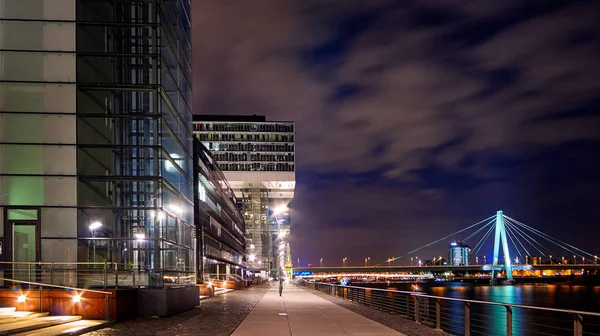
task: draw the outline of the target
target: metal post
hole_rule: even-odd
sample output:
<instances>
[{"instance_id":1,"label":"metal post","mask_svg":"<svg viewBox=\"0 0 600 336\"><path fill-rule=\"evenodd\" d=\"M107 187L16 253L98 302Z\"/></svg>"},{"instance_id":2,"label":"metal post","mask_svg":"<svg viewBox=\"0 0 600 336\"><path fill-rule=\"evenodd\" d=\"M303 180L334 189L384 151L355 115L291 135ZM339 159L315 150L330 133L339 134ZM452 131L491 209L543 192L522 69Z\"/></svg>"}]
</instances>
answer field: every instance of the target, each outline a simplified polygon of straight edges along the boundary
<instances>
[{"instance_id":1,"label":"metal post","mask_svg":"<svg viewBox=\"0 0 600 336\"><path fill-rule=\"evenodd\" d=\"M582 336L583 334L582 320L582 316L578 314L573 314L573 319L574 323L573 328L573 335L576 336Z\"/></svg>"},{"instance_id":2,"label":"metal post","mask_svg":"<svg viewBox=\"0 0 600 336\"><path fill-rule=\"evenodd\" d=\"M103 277L104 277L103 281L104 285L104 289L108 288L107 287L107 262L104 262L104 266Z\"/></svg>"},{"instance_id":3,"label":"metal post","mask_svg":"<svg viewBox=\"0 0 600 336\"><path fill-rule=\"evenodd\" d=\"M133 268L132 271L132 287L134 288L136 287L135 280L135 268Z\"/></svg>"},{"instance_id":4,"label":"metal post","mask_svg":"<svg viewBox=\"0 0 600 336\"><path fill-rule=\"evenodd\" d=\"M464 333L465 336L470 336L470 304L469 302L465 302L464 315L465 320L464 323L465 332Z\"/></svg>"},{"instance_id":5,"label":"metal post","mask_svg":"<svg viewBox=\"0 0 600 336\"><path fill-rule=\"evenodd\" d=\"M118 289L118 263L115 263L115 289Z\"/></svg>"},{"instance_id":6,"label":"metal post","mask_svg":"<svg viewBox=\"0 0 600 336\"><path fill-rule=\"evenodd\" d=\"M436 329L441 330L442 330L441 325L441 303L440 299L436 299Z\"/></svg>"},{"instance_id":7,"label":"metal post","mask_svg":"<svg viewBox=\"0 0 600 336\"><path fill-rule=\"evenodd\" d=\"M53 277L53 268L54 262L51 262L50 267L50 283L53 284L54 284Z\"/></svg>"},{"instance_id":8,"label":"metal post","mask_svg":"<svg viewBox=\"0 0 600 336\"><path fill-rule=\"evenodd\" d=\"M413 296L415 304L415 321L418 323L420 323L420 316L419 301L417 296Z\"/></svg>"},{"instance_id":9,"label":"metal post","mask_svg":"<svg viewBox=\"0 0 600 336\"><path fill-rule=\"evenodd\" d=\"M41 286L39 286L39 312L43 312L43 287Z\"/></svg>"},{"instance_id":10,"label":"metal post","mask_svg":"<svg viewBox=\"0 0 600 336\"><path fill-rule=\"evenodd\" d=\"M105 294L105 317L107 321L110 321L109 305L109 301L108 294Z\"/></svg>"},{"instance_id":11,"label":"metal post","mask_svg":"<svg viewBox=\"0 0 600 336\"><path fill-rule=\"evenodd\" d=\"M506 308L506 336L512 336L512 315L513 317L512 307L510 306L505 306Z\"/></svg>"}]
</instances>

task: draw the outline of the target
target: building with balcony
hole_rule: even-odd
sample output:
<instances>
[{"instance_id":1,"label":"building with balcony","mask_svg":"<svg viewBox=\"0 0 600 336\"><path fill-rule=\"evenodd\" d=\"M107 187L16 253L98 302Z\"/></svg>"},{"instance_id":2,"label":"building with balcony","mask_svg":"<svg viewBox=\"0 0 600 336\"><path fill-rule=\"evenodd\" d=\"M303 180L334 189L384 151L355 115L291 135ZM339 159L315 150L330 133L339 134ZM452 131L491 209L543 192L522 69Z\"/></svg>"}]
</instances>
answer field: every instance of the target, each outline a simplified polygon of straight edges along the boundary
<instances>
[{"instance_id":1,"label":"building with balcony","mask_svg":"<svg viewBox=\"0 0 600 336\"><path fill-rule=\"evenodd\" d=\"M246 248L245 241L245 223L237 203L236 197L224 175L214 160L211 153L196 139L194 141L197 179L195 195L195 225L197 229L197 257L199 269L198 278L206 281L214 279L227 280L241 280L245 275Z\"/></svg>"},{"instance_id":2,"label":"building with balcony","mask_svg":"<svg viewBox=\"0 0 600 336\"><path fill-rule=\"evenodd\" d=\"M138 286L159 287L173 283L195 283L194 258L194 164L193 159L190 21L190 0L132 0L112 1L82 0L0 0L0 239L2 259L7 262L111 262L124 272L136 272L135 277L109 278L126 287L134 278ZM21 279L47 281L40 269L15 265L3 273ZM52 280L68 286L96 286L98 278L75 276L56 277Z\"/></svg>"},{"instance_id":3,"label":"building with balcony","mask_svg":"<svg viewBox=\"0 0 600 336\"><path fill-rule=\"evenodd\" d=\"M248 255L248 267L253 270L259 270L265 273L276 272L279 264L289 264L289 246L285 239L290 232L291 225L288 206L294 197L295 181L295 159L294 122L269 121L263 116L232 116L194 115L194 134L212 154L215 161L223 172L231 187L242 210L246 225L246 248ZM285 243L284 253L279 252L281 243ZM283 262L277 258L278 254L285 256Z\"/></svg>"}]
</instances>

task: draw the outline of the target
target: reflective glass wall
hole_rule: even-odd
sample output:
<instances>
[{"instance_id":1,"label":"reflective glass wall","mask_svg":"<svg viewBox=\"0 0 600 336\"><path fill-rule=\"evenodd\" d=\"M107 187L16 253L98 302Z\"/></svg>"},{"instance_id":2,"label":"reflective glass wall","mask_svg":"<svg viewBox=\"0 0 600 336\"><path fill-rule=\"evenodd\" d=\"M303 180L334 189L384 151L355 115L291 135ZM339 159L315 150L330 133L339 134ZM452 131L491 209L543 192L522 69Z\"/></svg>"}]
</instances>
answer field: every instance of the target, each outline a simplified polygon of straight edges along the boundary
<instances>
[{"instance_id":1,"label":"reflective glass wall","mask_svg":"<svg viewBox=\"0 0 600 336\"><path fill-rule=\"evenodd\" d=\"M77 214L78 261L114 261L125 269L142 270L147 276L140 280L152 286L160 286L164 283L194 283L193 189L191 95L190 0L138 1L114 1L78 0L77 13L77 139L77 202L79 206Z\"/></svg>"}]
</instances>

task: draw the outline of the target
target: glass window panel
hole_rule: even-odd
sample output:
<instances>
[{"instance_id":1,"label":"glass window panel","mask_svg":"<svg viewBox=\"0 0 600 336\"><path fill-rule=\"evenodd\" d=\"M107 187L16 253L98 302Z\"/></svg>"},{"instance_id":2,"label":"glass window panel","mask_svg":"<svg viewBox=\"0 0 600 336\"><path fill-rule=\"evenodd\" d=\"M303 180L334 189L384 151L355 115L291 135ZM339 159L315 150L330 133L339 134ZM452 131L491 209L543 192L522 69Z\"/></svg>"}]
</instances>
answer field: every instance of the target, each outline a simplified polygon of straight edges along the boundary
<instances>
[{"instance_id":1,"label":"glass window panel","mask_svg":"<svg viewBox=\"0 0 600 336\"><path fill-rule=\"evenodd\" d=\"M73 238L77 237L77 208L42 208L41 213L41 237L69 237Z\"/></svg>"},{"instance_id":2,"label":"glass window panel","mask_svg":"<svg viewBox=\"0 0 600 336\"><path fill-rule=\"evenodd\" d=\"M75 77L76 59L75 54L36 52L12 52L4 51L0 53L0 80L29 81L75 82Z\"/></svg>"},{"instance_id":3,"label":"glass window panel","mask_svg":"<svg viewBox=\"0 0 600 336\"><path fill-rule=\"evenodd\" d=\"M2 21L0 25L0 49L25 50L33 50L38 51L42 50L55 51L75 51L75 23L69 23L28 22L23 21Z\"/></svg>"},{"instance_id":4,"label":"glass window panel","mask_svg":"<svg viewBox=\"0 0 600 336\"><path fill-rule=\"evenodd\" d=\"M75 151L75 146L42 146L14 145L0 145L0 173L7 174L41 174L64 175L72 175L76 174Z\"/></svg>"},{"instance_id":5,"label":"glass window panel","mask_svg":"<svg viewBox=\"0 0 600 336\"><path fill-rule=\"evenodd\" d=\"M43 262L77 262L77 239L41 239L41 257Z\"/></svg>"},{"instance_id":6,"label":"glass window panel","mask_svg":"<svg viewBox=\"0 0 600 336\"><path fill-rule=\"evenodd\" d=\"M18 262L27 262L36 261L36 225L31 224L29 225L13 225L13 261Z\"/></svg>"},{"instance_id":7,"label":"glass window panel","mask_svg":"<svg viewBox=\"0 0 600 336\"><path fill-rule=\"evenodd\" d=\"M75 20L75 0L0 0L0 18L27 19L69 20Z\"/></svg>"},{"instance_id":8,"label":"glass window panel","mask_svg":"<svg viewBox=\"0 0 600 336\"><path fill-rule=\"evenodd\" d=\"M7 219L12 220L30 220L34 221L38 219L38 210L34 209L10 209L8 210L7 211Z\"/></svg>"},{"instance_id":9,"label":"glass window panel","mask_svg":"<svg viewBox=\"0 0 600 336\"><path fill-rule=\"evenodd\" d=\"M3 203L9 205L43 205L43 194L44 184L43 177L39 176L2 176L0 179L0 195L3 195Z\"/></svg>"},{"instance_id":10,"label":"glass window panel","mask_svg":"<svg viewBox=\"0 0 600 336\"><path fill-rule=\"evenodd\" d=\"M27 114L18 114L2 113L0 116L0 142L29 143L67 143L74 144L76 138L75 133L76 129L75 127L76 121L75 116L57 115Z\"/></svg>"},{"instance_id":11,"label":"glass window panel","mask_svg":"<svg viewBox=\"0 0 600 336\"><path fill-rule=\"evenodd\" d=\"M76 89L75 85L63 84L40 84L18 83L0 83L0 110L6 111L25 112L52 112L75 113L76 101Z\"/></svg>"}]
</instances>

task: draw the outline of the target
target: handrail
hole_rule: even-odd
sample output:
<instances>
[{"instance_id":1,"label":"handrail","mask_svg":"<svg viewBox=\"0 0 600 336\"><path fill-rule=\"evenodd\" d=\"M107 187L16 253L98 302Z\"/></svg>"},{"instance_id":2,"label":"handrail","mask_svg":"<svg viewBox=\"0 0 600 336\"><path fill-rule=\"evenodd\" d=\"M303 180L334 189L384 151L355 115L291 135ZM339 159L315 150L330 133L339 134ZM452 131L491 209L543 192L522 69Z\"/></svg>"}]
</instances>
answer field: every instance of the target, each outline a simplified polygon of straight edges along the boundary
<instances>
[{"instance_id":1,"label":"handrail","mask_svg":"<svg viewBox=\"0 0 600 336\"><path fill-rule=\"evenodd\" d=\"M111 292L95 290L81 288L64 286L58 285L48 284L28 281L5 278L0 277L0 281L4 281L11 282L21 283L33 285L51 287L72 290L87 292L91 292L109 295L110 295L114 294Z\"/></svg>"},{"instance_id":2,"label":"handrail","mask_svg":"<svg viewBox=\"0 0 600 336\"><path fill-rule=\"evenodd\" d=\"M29 265L52 265L54 264L69 265L113 265L117 263L111 262L40 262L14 262L0 261L0 264L8 264Z\"/></svg>"},{"instance_id":3,"label":"handrail","mask_svg":"<svg viewBox=\"0 0 600 336\"><path fill-rule=\"evenodd\" d=\"M600 313L572 310L534 306L533 306L487 301L482 301L478 300L454 298L424 294L417 292L393 290L354 286L349 286L337 285L319 282L314 283L317 284L335 287L353 288L365 290L391 292L412 295L422 297L452 301L483 304L494 305L499 306L528 309L549 311L573 314L587 315L600 317Z\"/></svg>"}]
</instances>

